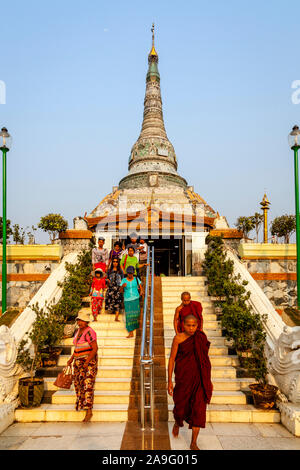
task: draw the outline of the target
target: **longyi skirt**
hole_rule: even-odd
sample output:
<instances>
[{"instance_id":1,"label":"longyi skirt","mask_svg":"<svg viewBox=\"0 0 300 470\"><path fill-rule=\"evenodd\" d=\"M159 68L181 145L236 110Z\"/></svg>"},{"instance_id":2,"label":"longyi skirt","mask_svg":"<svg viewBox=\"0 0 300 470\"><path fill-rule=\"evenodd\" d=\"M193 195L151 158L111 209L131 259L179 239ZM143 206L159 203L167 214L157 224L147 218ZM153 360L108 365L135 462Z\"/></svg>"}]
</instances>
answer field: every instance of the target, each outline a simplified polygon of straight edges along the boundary
<instances>
[{"instance_id":1,"label":"longyi skirt","mask_svg":"<svg viewBox=\"0 0 300 470\"><path fill-rule=\"evenodd\" d=\"M130 301L124 301L124 304L126 320L126 328L128 332L130 332L138 328L139 328L140 308L140 299L138 298Z\"/></svg>"}]
</instances>

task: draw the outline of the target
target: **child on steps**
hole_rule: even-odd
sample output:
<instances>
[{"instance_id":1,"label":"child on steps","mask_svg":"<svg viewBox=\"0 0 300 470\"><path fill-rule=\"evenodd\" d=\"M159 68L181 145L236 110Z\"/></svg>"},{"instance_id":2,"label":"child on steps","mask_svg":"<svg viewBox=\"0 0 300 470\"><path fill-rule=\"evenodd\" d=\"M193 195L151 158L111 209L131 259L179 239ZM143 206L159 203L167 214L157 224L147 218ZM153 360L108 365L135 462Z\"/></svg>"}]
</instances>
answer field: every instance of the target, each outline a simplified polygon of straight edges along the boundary
<instances>
[{"instance_id":1,"label":"child on steps","mask_svg":"<svg viewBox=\"0 0 300 470\"><path fill-rule=\"evenodd\" d=\"M94 319L95 322L97 319L98 314L100 314L102 307L104 297L104 293L106 286L106 280L104 276L103 275L103 271L100 267L95 270L95 275L92 282L90 294L91 296L91 304L92 312Z\"/></svg>"}]
</instances>

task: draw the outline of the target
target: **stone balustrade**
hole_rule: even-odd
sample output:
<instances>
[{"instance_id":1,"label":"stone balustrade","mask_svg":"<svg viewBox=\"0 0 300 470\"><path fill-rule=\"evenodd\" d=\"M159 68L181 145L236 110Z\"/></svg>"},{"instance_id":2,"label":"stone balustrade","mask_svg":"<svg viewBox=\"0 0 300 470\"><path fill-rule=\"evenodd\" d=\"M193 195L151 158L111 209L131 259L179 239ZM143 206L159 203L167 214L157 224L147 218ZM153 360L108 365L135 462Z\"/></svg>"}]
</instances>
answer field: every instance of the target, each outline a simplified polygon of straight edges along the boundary
<instances>
[{"instance_id":1,"label":"stone balustrade","mask_svg":"<svg viewBox=\"0 0 300 470\"><path fill-rule=\"evenodd\" d=\"M18 404L18 379L22 376L23 372L21 368L16 363L17 349L19 343L30 330L36 315L31 306L37 303L41 309L46 303L50 305L58 302L62 293L62 288L58 286L58 282L62 282L66 274L66 263L75 264L79 253L74 252L66 255L58 266L47 279L25 309L19 316L10 328L4 325L0 327L0 433L14 421L14 411Z\"/></svg>"}]
</instances>

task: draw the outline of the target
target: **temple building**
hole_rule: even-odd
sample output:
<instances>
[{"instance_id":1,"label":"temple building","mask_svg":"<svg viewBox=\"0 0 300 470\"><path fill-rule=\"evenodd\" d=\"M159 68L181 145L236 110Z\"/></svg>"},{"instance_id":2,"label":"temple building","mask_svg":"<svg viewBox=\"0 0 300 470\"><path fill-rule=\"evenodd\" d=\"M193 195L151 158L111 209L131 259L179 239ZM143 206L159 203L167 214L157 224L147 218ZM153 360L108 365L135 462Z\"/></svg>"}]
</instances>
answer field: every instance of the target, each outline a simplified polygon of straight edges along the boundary
<instances>
[{"instance_id":1,"label":"temple building","mask_svg":"<svg viewBox=\"0 0 300 470\"><path fill-rule=\"evenodd\" d=\"M152 47L148 57L148 68L146 79L143 120L140 135L131 150L128 163L128 173L96 207L90 214L85 216L88 227L97 237L104 236L109 249L115 240L123 239L133 232L153 241L155 249L156 274L173 275L184 275L199 274L201 262L205 246L205 236L214 228L229 230L228 222L210 206L178 172L178 164L174 148L167 135L163 117L158 58L154 43L154 24L152 30Z\"/></svg>"}]
</instances>

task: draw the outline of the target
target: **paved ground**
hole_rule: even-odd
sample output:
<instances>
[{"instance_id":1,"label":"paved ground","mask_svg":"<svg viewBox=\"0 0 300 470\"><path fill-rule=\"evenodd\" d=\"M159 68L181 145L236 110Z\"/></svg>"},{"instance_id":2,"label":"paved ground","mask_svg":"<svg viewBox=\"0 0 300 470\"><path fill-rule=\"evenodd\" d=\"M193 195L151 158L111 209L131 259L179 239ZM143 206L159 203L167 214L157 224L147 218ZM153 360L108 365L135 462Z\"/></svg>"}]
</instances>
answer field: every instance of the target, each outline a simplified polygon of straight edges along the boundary
<instances>
[{"instance_id":1,"label":"paved ground","mask_svg":"<svg viewBox=\"0 0 300 470\"><path fill-rule=\"evenodd\" d=\"M116 450L120 449L122 439L126 423L125 422L119 423L54 423L16 423L12 425L0 435L0 449L19 450Z\"/></svg>"},{"instance_id":2,"label":"paved ground","mask_svg":"<svg viewBox=\"0 0 300 470\"><path fill-rule=\"evenodd\" d=\"M126 423L15 423L0 435L0 450L50 450L54 449L71 450L120 450ZM198 443L201 450L236 450L240 449L279 450L300 450L300 438L296 438L281 425L277 424L209 423L206 428L200 431ZM171 446L172 450L182 450L189 449L191 431L186 426L180 430L180 436L176 439L171 436L172 423L169 423Z\"/></svg>"},{"instance_id":3,"label":"paved ground","mask_svg":"<svg viewBox=\"0 0 300 470\"><path fill-rule=\"evenodd\" d=\"M280 424L269 424L227 423L208 423L205 429L201 429L198 438L198 445L200 449L205 450L300 450L300 438L294 437L285 427ZM178 438L174 438L171 432L174 423L169 423L169 430L172 450L180 450L189 449L191 434L191 430L186 426L180 429L180 434Z\"/></svg>"}]
</instances>

